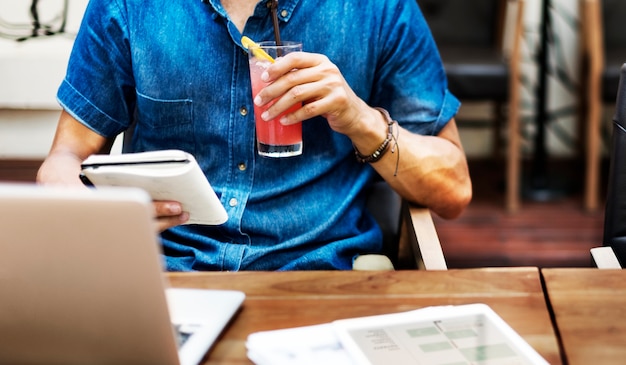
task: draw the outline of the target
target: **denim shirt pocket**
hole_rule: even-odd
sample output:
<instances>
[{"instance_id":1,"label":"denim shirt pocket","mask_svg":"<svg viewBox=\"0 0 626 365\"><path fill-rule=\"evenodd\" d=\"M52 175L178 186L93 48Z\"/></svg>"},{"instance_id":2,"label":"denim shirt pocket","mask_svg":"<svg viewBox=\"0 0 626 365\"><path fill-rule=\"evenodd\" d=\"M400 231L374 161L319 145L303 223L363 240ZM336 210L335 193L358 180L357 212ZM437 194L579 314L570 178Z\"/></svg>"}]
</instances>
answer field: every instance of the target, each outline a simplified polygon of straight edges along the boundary
<instances>
[{"instance_id":1,"label":"denim shirt pocket","mask_svg":"<svg viewBox=\"0 0 626 365\"><path fill-rule=\"evenodd\" d=\"M137 92L136 119L136 125L132 143L132 149L136 151L151 150L173 148L181 149L193 154L195 147L193 128L193 104L192 99L188 98L172 99L158 99Z\"/></svg>"},{"instance_id":2,"label":"denim shirt pocket","mask_svg":"<svg viewBox=\"0 0 626 365\"><path fill-rule=\"evenodd\" d=\"M157 99L137 92L137 116L139 121L152 128L169 128L179 126L191 125L193 118L192 100L187 98L185 99Z\"/></svg>"}]
</instances>

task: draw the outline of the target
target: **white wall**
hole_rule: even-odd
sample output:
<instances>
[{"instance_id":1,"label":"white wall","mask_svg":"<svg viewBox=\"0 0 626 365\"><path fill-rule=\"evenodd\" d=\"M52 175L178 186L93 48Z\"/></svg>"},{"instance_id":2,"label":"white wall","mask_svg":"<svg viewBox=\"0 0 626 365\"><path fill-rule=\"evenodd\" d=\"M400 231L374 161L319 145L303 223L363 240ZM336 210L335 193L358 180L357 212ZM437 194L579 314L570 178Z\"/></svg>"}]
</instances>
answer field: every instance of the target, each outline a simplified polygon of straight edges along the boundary
<instances>
[{"instance_id":1,"label":"white wall","mask_svg":"<svg viewBox=\"0 0 626 365\"><path fill-rule=\"evenodd\" d=\"M43 158L48 152L54 133L60 109L55 99L56 91L64 75L73 42L73 36L77 31L88 0L69 0L66 33L52 36L32 38L18 43L15 39L0 38L0 158ZM1 18L0 31L3 35L16 37L30 34L30 0L0 0ZM41 24L59 25L63 10L63 0L47 0L41 1L38 8Z\"/></svg>"}]
</instances>

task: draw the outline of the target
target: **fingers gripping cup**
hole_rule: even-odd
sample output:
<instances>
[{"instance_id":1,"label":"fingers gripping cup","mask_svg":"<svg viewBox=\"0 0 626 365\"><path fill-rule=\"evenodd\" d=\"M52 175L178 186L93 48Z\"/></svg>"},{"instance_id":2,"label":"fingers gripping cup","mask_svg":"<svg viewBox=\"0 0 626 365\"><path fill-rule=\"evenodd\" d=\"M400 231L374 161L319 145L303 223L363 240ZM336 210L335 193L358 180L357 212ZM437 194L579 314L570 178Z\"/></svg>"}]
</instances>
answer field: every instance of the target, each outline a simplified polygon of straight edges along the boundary
<instances>
[{"instance_id":1,"label":"fingers gripping cup","mask_svg":"<svg viewBox=\"0 0 626 365\"><path fill-rule=\"evenodd\" d=\"M269 157L288 157L302 154L302 123L287 125L280 124L280 120L284 115L292 113L301 107L301 103L295 104L285 112L273 119L268 121L262 120L261 115L276 101L273 101L261 107L255 105L254 109L257 143L257 148L259 155ZM261 76L274 59L291 52L302 51L302 43L283 41L279 47L272 41L255 43L244 37L242 44L249 49L249 63L253 100L268 83L262 81Z\"/></svg>"}]
</instances>

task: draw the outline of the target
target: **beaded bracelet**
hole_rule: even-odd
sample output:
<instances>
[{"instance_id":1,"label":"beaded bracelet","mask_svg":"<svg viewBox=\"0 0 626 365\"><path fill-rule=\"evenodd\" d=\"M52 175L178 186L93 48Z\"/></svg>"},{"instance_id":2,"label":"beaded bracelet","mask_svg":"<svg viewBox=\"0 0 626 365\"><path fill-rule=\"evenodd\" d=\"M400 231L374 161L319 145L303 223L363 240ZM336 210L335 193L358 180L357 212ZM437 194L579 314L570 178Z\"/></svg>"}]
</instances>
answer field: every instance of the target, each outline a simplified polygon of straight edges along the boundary
<instances>
[{"instance_id":1,"label":"beaded bracelet","mask_svg":"<svg viewBox=\"0 0 626 365\"><path fill-rule=\"evenodd\" d=\"M388 126L388 131L387 135L385 139L377 149L370 155L364 155L360 153L357 148L353 145L357 161L364 163L373 163L379 161L387 151L389 147L390 142L394 139L393 132L393 125L397 122L394 120L392 120L387 110L379 107L374 107L374 109L378 110L383 116Z\"/></svg>"}]
</instances>

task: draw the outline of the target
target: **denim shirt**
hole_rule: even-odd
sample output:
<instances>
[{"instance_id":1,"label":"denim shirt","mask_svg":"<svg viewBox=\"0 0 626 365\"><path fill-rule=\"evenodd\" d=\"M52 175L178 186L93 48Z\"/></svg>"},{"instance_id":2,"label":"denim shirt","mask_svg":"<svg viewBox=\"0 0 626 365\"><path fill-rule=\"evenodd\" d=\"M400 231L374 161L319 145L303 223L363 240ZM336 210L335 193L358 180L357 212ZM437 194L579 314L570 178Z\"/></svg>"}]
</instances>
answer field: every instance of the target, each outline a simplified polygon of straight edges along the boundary
<instances>
[{"instance_id":1,"label":"denim shirt","mask_svg":"<svg viewBox=\"0 0 626 365\"><path fill-rule=\"evenodd\" d=\"M194 155L228 212L229 220L221 226L182 225L163 232L161 237L167 270L257 270L350 269L355 255L381 251L381 231L364 207L366 190L376 174L370 165L356 162L351 141L345 136L332 131L322 116L303 123L303 155L295 157L274 159L258 156L255 147L254 118L247 55L240 42L242 35L230 21L219 0L90 0L69 62L67 74L57 94L61 106L83 124L101 135L112 138L135 123L131 151L181 149ZM384 107L405 128L424 135L436 135L456 113L460 102L448 92L444 71L434 42L415 0L280 0L278 11L282 40L302 41L304 51L324 54L337 65L353 91L370 105ZM243 34L256 41L273 40L272 20L267 0L262 0L246 23Z\"/></svg>"}]
</instances>

